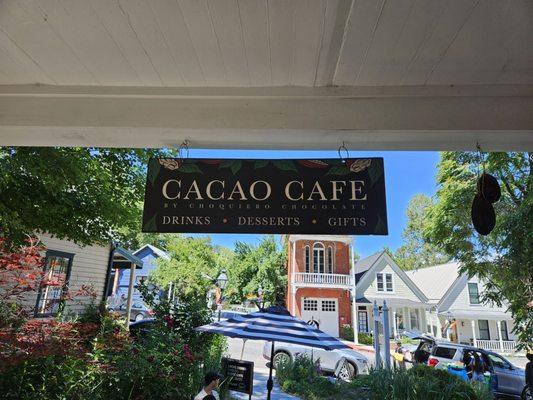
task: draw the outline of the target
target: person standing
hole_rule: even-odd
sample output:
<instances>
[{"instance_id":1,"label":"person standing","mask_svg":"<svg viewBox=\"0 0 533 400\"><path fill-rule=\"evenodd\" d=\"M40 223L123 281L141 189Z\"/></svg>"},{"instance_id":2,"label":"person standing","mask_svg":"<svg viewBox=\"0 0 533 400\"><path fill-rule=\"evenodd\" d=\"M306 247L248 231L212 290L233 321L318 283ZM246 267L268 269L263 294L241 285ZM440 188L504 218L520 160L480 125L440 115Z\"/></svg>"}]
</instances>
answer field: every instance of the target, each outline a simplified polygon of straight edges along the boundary
<instances>
[{"instance_id":1,"label":"person standing","mask_svg":"<svg viewBox=\"0 0 533 400\"><path fill-rule=\"evenodd\" d=\"M525 372L526 388L526 395L525 399L529 400L533 398L533 349L529 349L526 356L529 361L526 365Z\"/></svg>"},{"instance_id":2,"label":"person standing","mask_svg":"<svg viewBox=\"0 0 533 400\"><path fill-rule=\"evenodd\" d=\"M207 396L208 400L211 396L218 400L219 400L219 396L215 389L219 387L220 381L222 375L218 373L214 372L209 372L205 375L204 382L204 386L200 392L194 397L194 400L204 400Z\"/></svg>"}]
</instances>

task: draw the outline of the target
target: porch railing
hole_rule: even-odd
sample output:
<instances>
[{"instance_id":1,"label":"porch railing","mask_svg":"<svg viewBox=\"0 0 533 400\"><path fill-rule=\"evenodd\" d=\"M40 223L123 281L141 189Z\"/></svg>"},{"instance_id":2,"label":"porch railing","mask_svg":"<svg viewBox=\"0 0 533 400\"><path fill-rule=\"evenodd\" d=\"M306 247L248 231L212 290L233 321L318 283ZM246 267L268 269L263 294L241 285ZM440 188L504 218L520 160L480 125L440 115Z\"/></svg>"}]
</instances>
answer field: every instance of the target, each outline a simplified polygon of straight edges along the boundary
<instances>
[{"instance_id":1,"label":"porch railing","mask_svg":"<svg viewBox=\"0 0 533 400\"><path fill-rule=\"evenodd\" d=\"M298 284L308 284L329 286L352 286L352 276L345 274L314 273L294 273L294 282Z\"/></svg>"},{"instance_id":2,"label":"porch railing","mask_svg":"<svg viewBox=\"0 0 533 400\"><path fill-rule=\"evenodd\" d=\"M475 345L480 348L496 352L511 353L515 352L517 345L515 341L505 340L501 341L497 340L481 340L477 339Z\"/></svg>"}]
</instances>

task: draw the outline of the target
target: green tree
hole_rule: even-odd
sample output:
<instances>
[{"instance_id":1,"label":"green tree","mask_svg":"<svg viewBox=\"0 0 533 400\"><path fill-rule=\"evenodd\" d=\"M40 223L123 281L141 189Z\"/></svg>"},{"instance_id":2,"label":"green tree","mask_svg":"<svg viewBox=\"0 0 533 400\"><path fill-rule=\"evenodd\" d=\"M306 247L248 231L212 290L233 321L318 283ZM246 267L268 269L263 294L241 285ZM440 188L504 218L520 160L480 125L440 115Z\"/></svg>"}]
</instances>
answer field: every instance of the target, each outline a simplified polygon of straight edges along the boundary
<instances>
[{"instance_id":1,"label":"green tree","mask_svg":"<svg viewBox=\"0 0 533 400\"><path fill-rule=\"evenodd\" d=\"M485 156L485 170L497 178L502 188L502 195L500 200L494 204L497 220L495 228L491 234L482 237L476 233L471 222L470 208L476 189L477 172L480 160L478 155L470 152L443 152L439 163L437 179L439 186L436 203L430 208L424 230L427 237L441 246L447 254L461 262L462 270L470 275L479 275L486 283L485 299L501 305L503 300L507 301L516 324L514 330L522 344L533 345L533 308L526 306L533 297L533 161L530 153L490 153Z\"/></svg>"},{"instance_id":2,"label":"green tree","mask_svg":"<svg viewBox=\"0 0 533 400\"><path fill-rule=\"evenodd\" d=\"M426 215L432 203L431 198L423 194L417 194L411 198L406 211L407 219L408 217L407 225L402 234L404 242L393 254L393 257L404 270L410 270L422 268L445 263L449 261L449 257L445 254L434 244L427 241L424 235L424 224L427 217Z\"/></svg>"},{"instance_id":3,"label":"green tree","mask_svg":"<svg viewBox=\"0 0 533 400\"><path fill-rule=\"evenodd\" d=\"M142 199L144 194L146 164L150 156L160 154L160 150L128 149L25 147L1 147L0 153L0 224L3 235L14 242L20 242L28 233L39 232L48 232L60 238L68 238L80 244L102 243L111 239L120 237L119 230L123 228L139 230Z\"/></svg>"},{"instance_id":4,"label":"green tree","mask_svg":"<svg viewBox=\"0 0 533 400\"><path fill-rule=\"evenodd\" d=\"M287 282L286 269L286 254L274 237L275 236L264 236L259 245L256 246L241 242L237 242L235 246L235 260L232 269L228 271L229 279L227 293L230 298L233 302L242 302L249 296L256 296L260 285L263 289L263 296L265 301L272 304L283 303L285 296Z\"/></svg>"},{"instance_id":5,"label":"green tree","mask_svg":"<svg viewBox=\"0 0 533 400\"><path fill-rule=\"evenodd\" d=\"M230 270L233 262L233 255L230 250L222 247L212 245L209 237L196 238L179 235L168 235L163 246L162 246L170 257L170 260L158 259L157 264L157 268L151 273L151 278L154 282L163 287L167 287L171 282L175 283L177 290L181 293L186 294L195 293L205 297L209 289L213 287L213 281L222 269Z\"/></svg>"}]
</instances>

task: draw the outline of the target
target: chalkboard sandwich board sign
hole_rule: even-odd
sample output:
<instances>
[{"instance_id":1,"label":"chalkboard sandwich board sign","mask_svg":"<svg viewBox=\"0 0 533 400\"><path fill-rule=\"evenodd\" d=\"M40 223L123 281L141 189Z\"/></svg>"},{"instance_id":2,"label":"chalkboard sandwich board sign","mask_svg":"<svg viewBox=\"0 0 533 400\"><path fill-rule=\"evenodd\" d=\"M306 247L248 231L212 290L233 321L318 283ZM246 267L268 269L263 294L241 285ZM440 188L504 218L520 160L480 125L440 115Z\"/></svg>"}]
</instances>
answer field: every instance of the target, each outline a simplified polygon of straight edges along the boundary
<instances>
[{"instance_id":1,"label":"chalkboard sandwich board sign","mask_svg":"<svg viewBox=\"0 0 533 400\"><path fill-rule=\"evenodd\" d=\"M250 398L253 393L253 375L254 363L252 362L226 358L222 358L222 368L225 379L225 383L229 390L237 391L239 392L248 394Z\"/></svg>"},{"instance_id":2,"label":"chalkboard sandwich board sign","mask_svg":"<svg viewBox=\"0 0 533 400\"><path fill-rule=\"evenodd\" d=\"M149 161L143 216L143 232L230 233L327 234L387 235L387 225L383 158L332 159L311 160L299 159L282 159L278 160L256 159L161 159L154 158Z\"/></svg>"}]
</instances>

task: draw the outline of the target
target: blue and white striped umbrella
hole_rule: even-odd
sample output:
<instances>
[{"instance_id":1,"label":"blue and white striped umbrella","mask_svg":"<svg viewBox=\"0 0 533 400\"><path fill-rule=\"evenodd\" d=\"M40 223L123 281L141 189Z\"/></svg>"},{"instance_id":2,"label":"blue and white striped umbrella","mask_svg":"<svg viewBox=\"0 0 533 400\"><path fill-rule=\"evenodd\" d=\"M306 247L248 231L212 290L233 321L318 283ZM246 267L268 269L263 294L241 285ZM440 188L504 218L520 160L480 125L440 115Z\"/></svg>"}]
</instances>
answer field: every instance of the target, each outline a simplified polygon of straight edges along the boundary
<instances>
[{"instance_id":1,"label":"blue and white striped umbrella","mask_svg":"<svg viewBox=\"0 0 533 400\"><path fill-rule=\"evenodd\" d=\"M272 307L248 314L236 316L225 321L215 322L196 328L197 331L215 333L230 337L257 340L284 342L302 345L326 350L345 349L349 347L334 337L299 319L290 315L284 307L272 306Z\"/></svg>"},{"instance_id":2,"label":"blue and white striped umbrella","mask_svg":"<svg viewBox=\"0 0 533 400\"><path fill-rule=\"evenodd\" d=\"M328 350L343 349L350 347L332 336L321 331L312 325L308 324L301 320L290 315L286 308L278 306L273 306L253 313L233 317L227 320L204 325L196 328L197 331L215 333L230 337L255 340L264 340L272 342L271 351L269 378L267 382L267 400L270 400L271 392L273 387L272 372L276 341L296 344Z\"/></svg>"}]
</instances>

